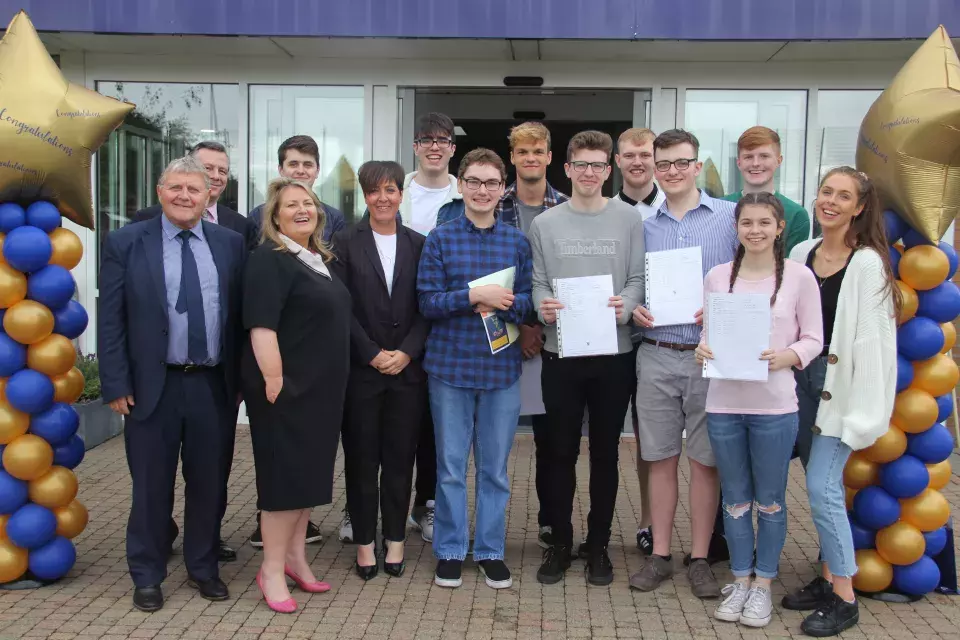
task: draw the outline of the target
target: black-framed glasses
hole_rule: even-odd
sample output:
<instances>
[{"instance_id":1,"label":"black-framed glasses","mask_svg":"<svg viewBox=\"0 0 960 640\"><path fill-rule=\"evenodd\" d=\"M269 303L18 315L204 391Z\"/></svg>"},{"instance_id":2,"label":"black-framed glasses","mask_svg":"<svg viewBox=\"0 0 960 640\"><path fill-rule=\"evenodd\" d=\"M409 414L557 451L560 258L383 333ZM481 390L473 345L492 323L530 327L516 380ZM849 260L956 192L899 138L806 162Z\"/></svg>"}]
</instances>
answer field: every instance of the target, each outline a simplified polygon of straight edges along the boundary
<instances>
[{"instance_id":1,"label":"black-framed glasses","mask_svg":"<svg viewBox=\"0 0 960 640\"><path fill-rule=\"evenodd\" d=\"M683 171L689 168L691 164L696 162L698 158L691 158L687 159L679 159L672 161L668 161L664 160L655 162L655 167L658 172L666 172L670 170L671 165L675 166L678 171Z\"/></svg>"},{"instance_id":2,"label":"black-framed glasses","mask_svg":"<svg viewBox=\"0 0 960 640\"><path fill-rule=\"evenodd\" d=\"M574 161L569 163L573 170L579 173L585 172L588 166L592 168L595 173L600 173L606 170L610 166L609 163L603 162Z\"/></svg>"},{"instance_id":3,"label":"black-framed glasses","mask_svg":"<svg viewBox=\"0 0 960 640\"><path fill-rule=\"evenodd\" d=\"M442 149L448 148L452 145L453 141L451 138L443 137L437 138L427 137L416 138L415 143L424 147L431 147L435 144Z\"/></svg>"},{"instance_id":4,"label":"black-framed glasses","mask_svg":"<svg viewBox=\"0 0 960 640\"><path fill-rule=\"evenodd\" d=\"M478 191L481 185L485 186L488 192L492 192L498 190L504 183L500 180L492 179L484 181L474 178L465 178L463 181L467 188L472 191Z\"/></svg>"}]
</instances>

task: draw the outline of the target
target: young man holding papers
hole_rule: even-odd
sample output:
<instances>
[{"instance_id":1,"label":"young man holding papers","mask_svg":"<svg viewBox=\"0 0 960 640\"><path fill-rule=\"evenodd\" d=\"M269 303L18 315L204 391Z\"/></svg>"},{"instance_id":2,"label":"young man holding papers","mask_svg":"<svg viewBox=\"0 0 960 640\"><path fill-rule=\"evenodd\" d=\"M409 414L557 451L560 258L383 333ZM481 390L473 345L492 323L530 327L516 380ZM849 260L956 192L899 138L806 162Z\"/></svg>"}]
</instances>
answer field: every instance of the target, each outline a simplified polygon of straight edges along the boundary
<instances>
[{"instance_id":1,"label":"young man holding papers","mask_svg":"<svg viewBox=\"0 0 960 640\"><path fill-rule=\"evenodd\" d=\"M590 490L591 502L584 553L587 559L587 582L603 586L613 581L612 567L607 551L618 485L618 445L631 392L633 360L628 320L634 307L643 299L644 255L643 220L628 203L603 197L601 188L611 171L612 138L603 132L586 131L576 134L568 145L565 172L572 182L572 199L535 217L528 233L534 257L534 302L547 331L543 350L542 391L550 430L544 441L545 469L549 470L547 503L548 519L554 528L554 546L545 550L537 580L544 584L559 583L569 565L573 539L572 512L575 487L575 467L580 449L582 418L586 406L589 411ZM567 309L578 316L566 325L582 328L564 335L562 290L580 288L575 297L595 301L602 285L606 294L587 308ZM594 313L593 330L584 329L583 318ZM608 346L596 350L595 342L607 338ZM569 351L597 355L569 356ZM596 275L589 283L578 278Z\"/></svg>"},{"instance_id":2,"label":"young man holding papers","mask_svg":"<svg viewBox=\"0 0 960 640\"><path fill-rule=\"evenodd\" d=\"M689 577L693 593L700 598L719 597L720 589L706 559L717 508L719 483L713 453L707 433L705 406L708 385L694 354L701 335L693 311L686 323L663 326L657 323L657 309L638 305L633 312L633 322L645 330L637 357L640 448L644 459L651 463L650 492L658 498L652 504L653 552L642 570L630 578L631 587L650 592L675 573L670 548L678 494L678 464L686 429L686 451L690 464L690 506L692 525L692 549ZM733 203L716 199L697 189L695 181L703 166L698 160L699 142L690 132L672 129L659 135L654 142L656 179L666 195L666 202L643 224L647 254L672 250L699 249L700 279L716 265L732 261L737 240ZM689 274L689 256L683 254L672 269L651 270L646 274L648 293L653 300L663 299L662 290L670 287L673 280L687 280L699 274Z\"/></svg>"},{"instance_id":3,"label":"young man holding papers","mask_svg":"<svg viewBox=\"0 0 960 640\"><path fill-rule=\"evenodd\" d=\"M476 458L476 522L473 555L488 586L497 589L512 586L511 574L503 561L505 546L505 516L510 493L507 465L521 406L520 381L522 355L515 327L532 312L531 286L532 264L529 244L521 231L497 219L494 213L504 188L506 173L502 160L491 150L479 148L465 154L458 171L458 189L462 193L466 214L434 229L427 238L420 261L417 285L421 312L432 323L424 360L436 437L438 477L433 546L438 562L434 583L442 587L459 587L462 583L461 573L469 542L466 477L471 444ZM501 342L504 327L508 335L506 347ZM480 279L503 284L475 283Z\"/></svg>"}]
</instances>

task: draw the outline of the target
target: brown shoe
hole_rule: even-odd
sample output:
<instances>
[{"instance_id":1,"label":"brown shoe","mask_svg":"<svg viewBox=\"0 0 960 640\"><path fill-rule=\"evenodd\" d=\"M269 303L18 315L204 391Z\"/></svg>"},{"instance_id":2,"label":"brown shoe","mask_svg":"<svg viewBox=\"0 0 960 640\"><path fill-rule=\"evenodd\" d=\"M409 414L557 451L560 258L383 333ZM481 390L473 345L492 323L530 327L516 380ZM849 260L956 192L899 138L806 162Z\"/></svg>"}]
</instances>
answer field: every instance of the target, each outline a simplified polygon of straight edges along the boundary
<instances>
[{"instance_id":1,"label":"brown shoe","mask_svg":"<svg viewBox=\"0 0 960 640\"><path fill-rule=\"evenodd\" d=\"M647 592L655 590L663 582L669 579L673 576L674 572L672 561L657 555L651 555L646 561L642 570L630 577L629 583L630 587L642 591Z\"/></svg>"},{"instance_id":2,"label":"brown shoe","mask_svg":"<svg viewBox=\"0 0 960 640\"><path fill-rule=\"evenodd\" d=\"M718 598L721 594L719 586L710 566L706 560L701 558L691 562L688 571L688 576L693 594L701 599Z\"/></svg>"}]
</instances>

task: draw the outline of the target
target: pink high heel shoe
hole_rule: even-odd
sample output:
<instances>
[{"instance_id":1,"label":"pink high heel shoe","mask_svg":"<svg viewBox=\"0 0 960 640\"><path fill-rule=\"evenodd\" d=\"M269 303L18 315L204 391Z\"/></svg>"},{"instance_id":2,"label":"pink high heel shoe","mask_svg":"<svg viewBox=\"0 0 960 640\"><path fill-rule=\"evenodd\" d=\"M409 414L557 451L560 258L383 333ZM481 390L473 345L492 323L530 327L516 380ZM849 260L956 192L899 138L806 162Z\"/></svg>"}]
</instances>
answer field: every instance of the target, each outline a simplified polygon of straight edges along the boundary
<instances>
[{"instance_id":1,"label":"pink high heel shoe","mask_svg":"<svg viewBox=\"0 0 960 640\"><path fill-rule=\"evenodd\" d=\"M258 571L256 578L256 582L261 593L269 608L278 613L294 613L297 609L297 603L292 597L283 601L271 601L265 594L262 582L262 577L261 572Z\"/></svg>"},{"instance_id":2,"label":"pink high heel shoe","mask_svg":"<svg viewBox=\"0 0 960 640\"><path fill-rule=\"evenodd\" d=\"M289 568L286 564L284 568L285 575L291 578L301 590L311 593L323 593L331 590L331 585L322 581L316 581L309 583L306 582L302 579Z\"/></svg>"}]
</instances>

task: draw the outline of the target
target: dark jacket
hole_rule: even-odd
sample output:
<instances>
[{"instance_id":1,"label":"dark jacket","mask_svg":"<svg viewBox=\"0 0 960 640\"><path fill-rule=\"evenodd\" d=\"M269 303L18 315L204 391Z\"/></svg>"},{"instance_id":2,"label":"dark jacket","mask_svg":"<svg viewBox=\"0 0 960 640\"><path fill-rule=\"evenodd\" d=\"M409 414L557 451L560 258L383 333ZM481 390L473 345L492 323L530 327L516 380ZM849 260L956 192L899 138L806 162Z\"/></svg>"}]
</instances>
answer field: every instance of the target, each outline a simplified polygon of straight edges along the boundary
<instances>
[{"instance_id":1,"label":"dark jacket","mask_svg":"<svg viewBox=\"0 0 960 640\"><path fill-rule=\"evenodd\" d=\"M248 251L256 247L259 241L259 230L248 218L229 208L217 203L217 224L240 234L244 237L245 245ZM132 222L138 222L151 219L159 216L162 210L159 204L137 211Z\"/></svg>"}]
</instances>

